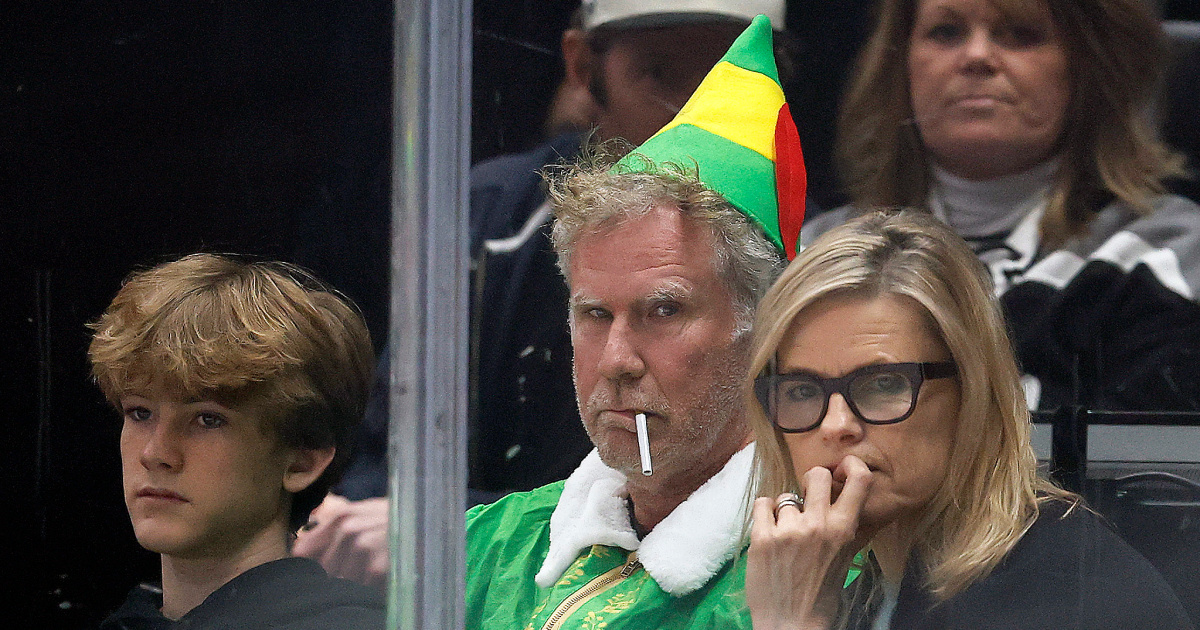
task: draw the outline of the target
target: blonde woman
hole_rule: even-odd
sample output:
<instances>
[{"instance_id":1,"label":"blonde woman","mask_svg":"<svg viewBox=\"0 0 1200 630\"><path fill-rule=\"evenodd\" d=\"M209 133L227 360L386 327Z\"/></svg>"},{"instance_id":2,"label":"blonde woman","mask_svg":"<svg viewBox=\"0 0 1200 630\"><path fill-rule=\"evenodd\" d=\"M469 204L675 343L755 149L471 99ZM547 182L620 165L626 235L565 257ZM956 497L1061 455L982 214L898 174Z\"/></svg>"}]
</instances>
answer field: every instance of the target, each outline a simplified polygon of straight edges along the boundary
<instances>
[{"instance_id":1,"label":"blonde woman","mask_svg":"<svg viewBox=\"0 0 1200 630\"><path fill-rule=\"evenodd\" d=\"M755 628L1191 628L1180 602L1153 568L1072 496L1037 477L1024 396L1003 322L982 267L962 239L925 212L873 213L830 231L794 261L761 303L752 357L753 391L749 418L757 436L758 478L747 570L747 596ZM854 555L862 549L868 563L849 589L841 588Z\"/></svg>"}]
</instances>

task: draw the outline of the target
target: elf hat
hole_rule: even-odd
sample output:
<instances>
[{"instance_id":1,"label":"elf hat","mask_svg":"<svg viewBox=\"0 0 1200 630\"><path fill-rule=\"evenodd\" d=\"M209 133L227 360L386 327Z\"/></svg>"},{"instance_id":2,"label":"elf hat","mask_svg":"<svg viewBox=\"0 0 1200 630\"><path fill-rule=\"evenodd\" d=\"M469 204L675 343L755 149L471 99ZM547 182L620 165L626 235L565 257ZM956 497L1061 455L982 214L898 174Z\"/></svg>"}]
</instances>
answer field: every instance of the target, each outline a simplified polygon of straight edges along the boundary
<instances>
[{"instance_id":1,"label":"elf hat","mask_svg":"<svg viewBox=\"0 0 1200 630\"><path fill-rule=\"evenodd\" d=\"M661 27L685 23L724 21L748 23L758 14L766 14L773 23L782 27L784 23L785 0L583 0L583 28L590 29L600 26L619 28Z\"/></svg>"},{"instance_id":2,"label":"elf hat","mask_svg":"<svg viewBox=\"0 0 1200 630\"><path fill-rule=\"evenodd\" d=\"M806 176L798 133L783 94L774 60L770 19L760 14L709 73L673 121L612 167L618 171L637 172L653 168L653 164L671 163L696 170L699 180L754 220L788 260L794 259L805 208Z\"/></svg>"}]
</instances>

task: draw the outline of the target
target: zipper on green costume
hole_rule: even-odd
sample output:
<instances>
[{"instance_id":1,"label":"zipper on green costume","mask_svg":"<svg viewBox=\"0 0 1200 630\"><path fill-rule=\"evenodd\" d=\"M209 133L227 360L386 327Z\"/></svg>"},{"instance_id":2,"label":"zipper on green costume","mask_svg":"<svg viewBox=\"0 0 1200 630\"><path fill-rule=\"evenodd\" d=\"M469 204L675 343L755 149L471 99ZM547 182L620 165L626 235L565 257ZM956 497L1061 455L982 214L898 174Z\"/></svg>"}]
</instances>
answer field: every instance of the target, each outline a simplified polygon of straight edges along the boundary
<instances>
[{"instance_id":1,"label":"zipper on green costume","mask_svg":"<svg viewBox=\"0 0 1200 630\"><path fill-rule=\"evenodd\" d=\"M554 611L543 626L541 630L554 630L572 612L589 599L606 590L620 581L630 576L642 566L635 550L628 558L625 564L610 570L593 579L563 601Z\"/></svg>"}]
</instances>

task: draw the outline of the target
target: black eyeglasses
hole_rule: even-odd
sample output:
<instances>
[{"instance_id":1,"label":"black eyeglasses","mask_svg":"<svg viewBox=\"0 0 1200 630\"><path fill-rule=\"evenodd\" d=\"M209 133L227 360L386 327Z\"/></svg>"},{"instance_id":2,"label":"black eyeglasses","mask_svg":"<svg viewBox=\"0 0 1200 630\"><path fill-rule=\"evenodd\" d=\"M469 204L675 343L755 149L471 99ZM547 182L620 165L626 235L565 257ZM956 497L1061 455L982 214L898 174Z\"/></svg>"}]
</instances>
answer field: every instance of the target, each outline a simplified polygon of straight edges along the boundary
<instances>
[{"instance_id":1,"label":"black eyeglasses","mask_svg":"<svg viewBox=\"0 0 1200 630\"><path fill-rule=\"evenodd\" d=\"M900 363L869 365L838 378L824 378L808 372L780 374L765 374L755 379L755 394L771 422L783 432L794 433L810 431L818 427L826 415L831 395L839 392L855 416L868 424L885 425L903 421L913 413L921 386L925 380L950 377L958 373L953 361L942 362Z\"/></svg>"}]
</instances>

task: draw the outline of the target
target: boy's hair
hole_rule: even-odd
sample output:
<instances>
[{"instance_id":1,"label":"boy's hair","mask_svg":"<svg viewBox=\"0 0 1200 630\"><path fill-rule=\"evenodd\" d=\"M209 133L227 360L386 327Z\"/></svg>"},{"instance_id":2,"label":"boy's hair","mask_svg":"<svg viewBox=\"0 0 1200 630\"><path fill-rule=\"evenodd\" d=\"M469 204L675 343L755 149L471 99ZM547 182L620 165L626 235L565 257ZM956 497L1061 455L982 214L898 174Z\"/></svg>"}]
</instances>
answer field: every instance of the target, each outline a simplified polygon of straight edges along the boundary
<instances>
[{"instance_id":1,"label":"boy's hair","mask_svg":"<svg viewBox=\"0 0 1200 630\"><path fill-rule=\"evenodd\" d=\"M94 378L112 405L119 407L121 395L156 385L176 390L189 397L206 398L229 404L258 403L257 407L271 410L268 417L260 418L263 431L273 435L286 447L302 449L337 447L333 461L313 484L293 496L288 526L295 532L340 477L348 461L354 430L364 413L374 362L370 336L353 303L292 264L271 262L249 263L214 254L194 254L130 276L102 316L89 326L95 331L89 350Z\"/></svg>"}]
</instances>

